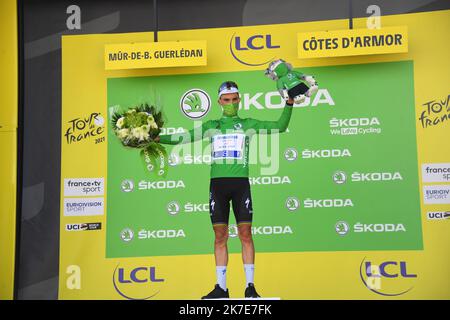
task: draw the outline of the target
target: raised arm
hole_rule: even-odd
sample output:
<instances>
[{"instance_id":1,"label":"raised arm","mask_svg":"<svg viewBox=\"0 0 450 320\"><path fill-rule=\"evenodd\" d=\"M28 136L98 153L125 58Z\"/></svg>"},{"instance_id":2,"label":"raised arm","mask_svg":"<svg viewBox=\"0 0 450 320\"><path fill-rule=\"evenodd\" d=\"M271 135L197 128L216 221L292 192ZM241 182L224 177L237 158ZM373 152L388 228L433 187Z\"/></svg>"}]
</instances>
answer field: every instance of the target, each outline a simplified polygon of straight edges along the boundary
<instances>
[{"instance_id":1,"label":"raised arm","mask_svg":"<svg viewBox=\"0 0 450 320\"><path fill-rule=\"evenodd\" d=\"M256 130L257 133L264 133L271 134L273 129L278 131L276 132L285 132L289 124L291 117L293 106L293 100L289 99L286 104L281 115L277 121L263 121L254 119L250 119L251 123L251 127Z\"/></svg>"}]
</instances>

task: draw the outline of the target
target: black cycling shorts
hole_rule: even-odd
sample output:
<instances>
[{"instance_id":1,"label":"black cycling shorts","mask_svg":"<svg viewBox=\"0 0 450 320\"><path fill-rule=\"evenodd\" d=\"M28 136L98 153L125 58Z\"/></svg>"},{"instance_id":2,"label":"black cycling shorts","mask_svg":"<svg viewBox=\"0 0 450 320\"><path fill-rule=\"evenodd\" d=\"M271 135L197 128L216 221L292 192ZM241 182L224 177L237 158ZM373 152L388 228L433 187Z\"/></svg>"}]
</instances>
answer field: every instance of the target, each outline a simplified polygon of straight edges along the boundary
<instances>
[{"instance_id":1,"label":"black cycling shorts","mask_svg":"<svg viewBox=\"0 0 450 320\"><path fill-rule=\"evenodd\" d=\"M309 89L309 87L305 84L302 81L301 83L292 88L288 91L288 96L292 99L297 96L301 94L305 94Z\"/></svg>"},{"instance_id":2,"label":"black cycling shorts","mask_svg":"<svg viewBox=\"0 0 450 320\"><path fill-rule=\"evenodd\" d=\"M212 178L210 181L210 193L209 208L211 220L213 225L228 225L229 221L230 201L231 201L237 225L247 223L251 224L253 213L250 186L248 178L240 177L224 177L222 178Z\"/></svg>"}]
</instances>

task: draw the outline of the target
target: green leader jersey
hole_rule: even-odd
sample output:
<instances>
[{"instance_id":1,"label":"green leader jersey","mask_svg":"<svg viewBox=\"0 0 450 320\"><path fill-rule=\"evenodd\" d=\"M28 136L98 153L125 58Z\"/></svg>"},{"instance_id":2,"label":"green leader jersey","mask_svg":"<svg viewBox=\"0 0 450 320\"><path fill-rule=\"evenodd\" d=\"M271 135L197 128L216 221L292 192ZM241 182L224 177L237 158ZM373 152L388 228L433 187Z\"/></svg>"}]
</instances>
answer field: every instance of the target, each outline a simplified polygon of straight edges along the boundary
<instances>
[{"instance_id":1,"label":"green leader jersey","mask_svg":"<svg viewBox=\"0 0 450 320\"><path fill-rule=\"evenodd\" d=\"M210 138L211 148L211 178L228 177L249 177L249 144L250 138L253 134L262 133L267 134L286 131L291 117L293 106L287 103L280 117L277 121L262 121L250 118L243 119L237 116L231 117L223 116L217 120L210 120L203 123L201 129L195 128L184 134L160 135L160 143L173 145L181 143L187 143L206 138ZM278 130L273 132L270 130Z\"/></svg>"}]
</instances>

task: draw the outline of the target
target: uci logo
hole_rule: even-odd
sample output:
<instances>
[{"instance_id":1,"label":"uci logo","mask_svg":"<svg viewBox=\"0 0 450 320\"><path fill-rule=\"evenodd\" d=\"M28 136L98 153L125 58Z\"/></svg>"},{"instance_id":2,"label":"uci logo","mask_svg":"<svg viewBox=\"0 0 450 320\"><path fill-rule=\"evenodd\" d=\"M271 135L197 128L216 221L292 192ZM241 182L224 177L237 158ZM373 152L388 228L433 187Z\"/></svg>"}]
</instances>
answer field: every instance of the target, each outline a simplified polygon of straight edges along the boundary
<instances>
[{"instance_id":1,"label":"uci logo","mask_svg":"<svg viewBox=\"0 0 450 320\"><path fill-rule=\"evenodd\" d=\"M362 281L367 288L373 292L383 296L398 296L406 293L413 289L412 280L417 278L417 275L407 271L407 263L404 261L386 261L379 264L375 264L370 261L365 261L365 257L360 266L360 276Z\"/></svg>"},{"instance_id":2,"label":"uci logo","mask_svg":"<svg viewBox=\"0 0 450 320\"><path fill-rule=\"evenodd\" d=\"M256 35L252 35L248 37L242 36L236 36L236 33L234 33L230 41L230 51L234 59L240 63L249 66L257 66L266 65L275 58L272 51L274 49L279 49L281 46L274 44L273 40L272 35L268 34L262 35L263 34Z\"/></svg>"},{"instance_id":3,"label":"uci logo","mask_svg":"<svg viewBox=\"0 0 450 320\"><path fill-rule=\"evenodd\" d=\"M122 268L117 265L114 271L113 278L113 284L116 291L123 297L130 300L146 300L153 297L159 293L161 285L166 279L159 278L156 273L156 267L137 267L132 269Z\"/></svg>"}]
</instances>

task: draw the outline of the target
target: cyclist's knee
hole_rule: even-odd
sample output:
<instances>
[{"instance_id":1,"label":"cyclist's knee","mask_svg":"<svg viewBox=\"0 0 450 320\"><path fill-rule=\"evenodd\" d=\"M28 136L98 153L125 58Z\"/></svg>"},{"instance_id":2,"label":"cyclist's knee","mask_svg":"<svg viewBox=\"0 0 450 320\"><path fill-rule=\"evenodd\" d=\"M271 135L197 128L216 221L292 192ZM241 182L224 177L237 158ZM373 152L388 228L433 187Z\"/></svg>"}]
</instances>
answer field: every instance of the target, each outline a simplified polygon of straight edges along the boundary
<instances>
[{"instance_id":1,"label":"cyclist's knee","mask_svg":"<svg viewBox=\"0 0 450 320\"><path fill-rule=\"evenodd\" d=\"M225 245L227 241L228 237L228 230L226 227L220 228L215 227L214 229L215 233L215 244L218 245Z\"/></svg>"},{"instance_id":2,"label":"cyclist's knee","mask_svg":"<svg viewBox=\"0 0 450 320\"><path fill-rule=\"evenodd\" d=\"M250 243L252 242L251 225L249 225L245 224L247 225L242 225L238 227L238 232L241 242L246 243Z\"/></svg>"}]
</instances>

